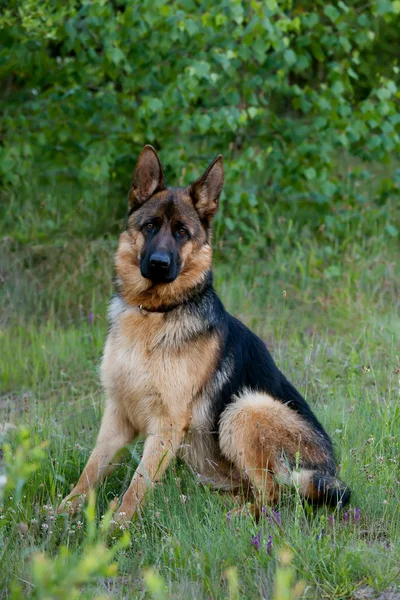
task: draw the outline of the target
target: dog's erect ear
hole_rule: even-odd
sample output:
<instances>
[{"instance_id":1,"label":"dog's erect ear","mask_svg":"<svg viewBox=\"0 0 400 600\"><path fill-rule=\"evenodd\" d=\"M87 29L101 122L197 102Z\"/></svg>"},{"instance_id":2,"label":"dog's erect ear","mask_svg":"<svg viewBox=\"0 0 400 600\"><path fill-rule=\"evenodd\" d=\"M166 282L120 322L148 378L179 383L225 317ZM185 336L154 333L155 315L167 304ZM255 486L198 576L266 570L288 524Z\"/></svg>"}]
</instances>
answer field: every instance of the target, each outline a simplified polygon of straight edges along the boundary
<instances>
[{"instance_id":1,"label":"dog's erect ear","mask_svg":"<svg viewBox=\"0 0 400 600\"><path fill-rule=\"evenodd\" d=\"M202 176L191 185L190 194L196 209L201 219L210 222L217 212L219 197L223 188L224 178L223 160L220 154L210 165Z\"/></svg>"},{"instance_id":2,"label":"dog's erect ear","mask_svg":"<svg viewBox=\"0 0 400 600\"><path fill-rule=\"evenodd\" d=\"M146 145L141 152L132 176L131 187L129 193L129 204L132 209L138 208L152 196L156 192L164 189L164 178L161 164L155 149L150 145Z\"/></svg>"}]
</instances>

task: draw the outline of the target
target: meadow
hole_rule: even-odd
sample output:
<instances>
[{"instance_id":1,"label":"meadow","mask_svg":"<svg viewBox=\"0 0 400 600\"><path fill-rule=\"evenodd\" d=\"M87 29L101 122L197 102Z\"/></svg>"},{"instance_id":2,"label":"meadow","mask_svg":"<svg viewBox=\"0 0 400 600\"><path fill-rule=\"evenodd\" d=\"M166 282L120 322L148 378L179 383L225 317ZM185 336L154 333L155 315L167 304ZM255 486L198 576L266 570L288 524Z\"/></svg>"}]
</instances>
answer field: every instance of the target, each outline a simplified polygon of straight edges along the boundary
<instances>
[{"instance_id":1,"label":"meadow","mask_svg":"<svg viewBox=\"0 0 400 600\"><path fill-rule=\"evenodd\" d=\"M280 369L298 386L333 439L341 476L352 488L351 505L341 512L312 508L301 501L295 491L282 492L281 503L257 522L245 514L231 519L232 499L202 487L182 464L174 463L141 514L122 538L106 536L109 503L126 488L139 459L141 443L134 445L120 468L98 490L96 500L89 498L89 508L76 516L56 515L56 508L85 465L97 434L104 399L99 383L98 368L107 329L106 310L111 293L116 236L91 237L79 231L91 216L76 210L75 229L64 224L62 211L53 211L52 242L41 243L41 231L50 227L44 216L49 195L30 202L28 193L7 197L0 252L1 296L0 347L1 365L0 424L0 598L169 598L174 599L283 598L400 598L400 402L400 282L398 238L388 224L396 222L397 199L379 205L370 198L353 220L350 213L339 236L297 222L295 209L280 214L278 202L248 245L215 239L215 285L226 307L264 339ZM106 223L109 202L92 218ZM116 220L115 230L123 227L122 220Z\"/></svg>"},{"instance_id":2,"label":"meadow","mask_svg":"<svg viewBox=\"0 0 400 600\"><path fill-rule=\"evenodd\" d=\"M9 0L0 14L0 466L0 600L118 599L317 599L400 600L400 300L399 235L400 71L398 61L400 2L387 0L324 2L280 0L115 0ZM151 143L160 153L167 183L182 185L195 180L214 157L222 152L226 169L225 186L214 228L215 286L226 307L263 338L280 368L304 395L333 439L341 477L352 489L351 505L341 512L313 508L302 502L295 491L282 491L279 506L267 510L258 523L249 516L233 517L234 500L200 486L182 464L174 463L136 521L120 536L110 534L111 507L127 486L140 457L141 442L128 448L128 457L77 516L57 515L55 510L80 473L96 440L104 399L97 374L107 330L106 309L112 292L113 262L118 234L123 228L130 172L144 143Z\"/></svg>"}]
</instances>

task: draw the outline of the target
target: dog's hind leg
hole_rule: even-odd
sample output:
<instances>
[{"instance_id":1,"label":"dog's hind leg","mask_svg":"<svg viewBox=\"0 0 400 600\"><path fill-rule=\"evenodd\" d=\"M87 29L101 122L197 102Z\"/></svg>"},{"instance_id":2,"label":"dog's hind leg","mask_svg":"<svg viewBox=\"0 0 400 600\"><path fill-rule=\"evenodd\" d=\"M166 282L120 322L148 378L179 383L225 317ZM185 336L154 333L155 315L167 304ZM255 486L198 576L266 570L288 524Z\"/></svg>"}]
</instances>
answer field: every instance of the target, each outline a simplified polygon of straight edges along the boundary
<instances>
[{"instance_id":1,"label":"dog's hind leg","mask_svg":"<svg viewBox=\"0 0 400 600\"><path fill-rule=\"evenodd\" d=\"M321 435L294 410L265 393L245 391L234 399L221 415L219 427L219 443L221 451L252 483L257 505L277 503L279 496L279 487L278 482L297 487L303 496L314 502L324 502L332 505L340 503L344 505L348 500L350 494L344 484L335 477L335 468L331 451ZM299 469L295 471L296 463Z\"/></svg>"},{"instance_id":2,"label":"dog's hind leg","mask_svg":"<svg viewBox=\"0 0 400 600\"><path fill-rule=\"evenodd\" d=\"M278 440L271 435L259 411L249 404L238 399L225 410L221 417L219 432L219 442L221 451L251 483L253 493L256 503L249 508L251 514L257 516L263 504L272 505L276 504L279 498L279 486L273 475L277 468L277 460L279 453ZM248 510L247 506L244 511Z\"/></svg>"},{"instance_id":3,"label":"dog's hind leg","mask_svg":"<svg viewBox=\"0 0 400 600\"><path fill-rule=\"evenodd\" d=\"M58 514L66 510L72 513L76 511L82 501L81 497L85 494L100 481L101 481L113 471L117 465L111 461L117 453L136 437L135 432L130 424L121 412L118 406L116 406L108 399L96 444L82 473L77 483L72 491L64 499L58 509Z\"/></svg>"}]
</instances>

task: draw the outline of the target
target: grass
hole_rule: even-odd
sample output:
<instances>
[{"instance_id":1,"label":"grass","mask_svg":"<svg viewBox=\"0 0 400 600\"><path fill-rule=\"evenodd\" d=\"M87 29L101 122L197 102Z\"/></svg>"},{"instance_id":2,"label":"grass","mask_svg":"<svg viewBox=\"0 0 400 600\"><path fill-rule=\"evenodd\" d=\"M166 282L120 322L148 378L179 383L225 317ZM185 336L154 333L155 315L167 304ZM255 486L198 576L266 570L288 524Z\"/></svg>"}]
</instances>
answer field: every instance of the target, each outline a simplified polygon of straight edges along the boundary
<instances>
[{"instance_id":1,"label":"grass","mask_svg":"<svg viewBox=\"0 0 400 600\"><path fill-rule=\"evenodd\" d=\"M116 598L271 598L284 598L276 592L287 559L294 580L304 583L287 597L316 598L364 598L373 590L377 594L389 589L394 599L400 597L399 575L400 565L400 416L399 399L400 279L397 240L386 235L386 213L396 207L366 207L365 217L336 238L322 231L316 236L297 228L289 218L271 221L275 239L262 254L258 248L237 255L227 244L216 243L215 283L225 306L264 339L281 369L302 392L333 438L342 478L352 487L352 503L346 513L335 513L323 508L315 511L300 502L295 493L283 493L279 508L281 525L269 515L258 523L245 516L227 522L232 500L198 485L183 465L175 463L149 500L141 518L132 525L129 542L99 546L102 532L98 525L110 501L128 486L140 454L140 443L130 449L130 457L98 491L96 514L54 517L54 509L77 478L93 446L100 422L103 400L98 378L98 367L107 328L105 313L110 292L116 239L59 239L53 244L21 246L11 238L2 240L0 270L4 283L0 296L1 422L18 426L3 432L4 458L0 462L0 474L6 471L8 479L0 505L0 598L89 598L109 596ZM250 541L261 531L260 549ZM117 572L102 564L115 560ZM97 557L88 567L87 556ZM290 549L290 559L281 550Z\"/></svg>"}]
</instances>

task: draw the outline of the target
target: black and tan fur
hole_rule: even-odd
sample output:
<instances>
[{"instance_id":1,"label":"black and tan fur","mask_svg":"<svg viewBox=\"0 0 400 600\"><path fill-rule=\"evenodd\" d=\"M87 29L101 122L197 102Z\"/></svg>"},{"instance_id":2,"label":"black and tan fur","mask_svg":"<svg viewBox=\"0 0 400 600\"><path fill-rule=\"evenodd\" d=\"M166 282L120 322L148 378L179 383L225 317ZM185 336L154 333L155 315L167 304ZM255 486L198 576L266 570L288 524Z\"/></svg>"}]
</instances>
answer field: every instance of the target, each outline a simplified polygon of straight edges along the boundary
<instances>
[{"instance_id":1,"label":"black and tan fur","mask_svg":"<svg viewBox=\"0 0 400 600\"><path fill-rule=\"evenodd\" d=\"M129 521L141 505L148 490L161 478L171 459L180 455L201 480L221 489L235 491L243 487L251 490L257 505L277 502L280 484L296 485L303 496L313 503L324 502L332 506L343 505L350 499L349 489L337 477L331 441L304 399L278 369L263 342L240 322L226 312L212 285L210 226L217 209L224 176L221 155L214 161L200 179L186 189L165 188L161 164L154 149L146 145L140 156L134 172L129 197L129 212L126 230L121 234L116 258L116 292L109 309L110 328L104 351L101 373L107 401L96 445L76 486L63 502L60 511L69 506L72 510L78 505L80 496L111 472L115 454L140 435L145 438L143 457L116 514L117 521Z\"/></svg>"}]
</instances>

